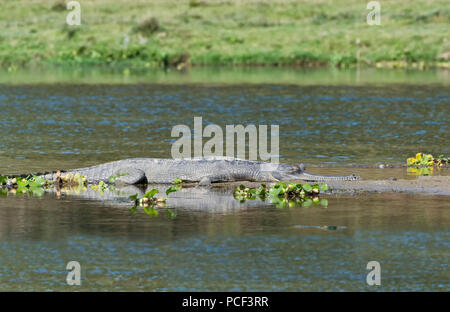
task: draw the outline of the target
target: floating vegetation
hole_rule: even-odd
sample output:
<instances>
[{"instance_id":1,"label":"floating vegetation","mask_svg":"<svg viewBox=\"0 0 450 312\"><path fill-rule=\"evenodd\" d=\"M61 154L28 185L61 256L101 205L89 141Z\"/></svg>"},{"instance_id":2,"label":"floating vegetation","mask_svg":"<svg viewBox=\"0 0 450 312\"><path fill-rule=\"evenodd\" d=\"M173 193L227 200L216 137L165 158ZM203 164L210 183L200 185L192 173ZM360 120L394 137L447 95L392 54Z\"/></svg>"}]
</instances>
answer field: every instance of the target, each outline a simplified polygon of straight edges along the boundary
<instances>
[{"instance_id":1,"label":"floating vegetation","mask_svg":"<svg viewBox=\"0 0 450 312\"><path fill-rule=\"evenodd\" d=\"M61 184L65 186L69 186L86 185L87 183L87 178L84 176L78 173L72 174L73 173L68 173L64 175L61 175L58 171L56 181L57 183L59 179Z\"/></svg>"},{"instance_id":2,"label":"floating vegetation","mask_svg":"<svg viewBox=\"0 0 450 312\"><path fill-rule=\"evenodd\" d=\"M165 206L167 199L162 197L154 197L159 193L159 189L153 189L144 194L143 198L139 198L137 193L131 196L130 195L129 199L134 201L134 206L129 209L133 212L137 212L137 207L142 207L145 212L149 215L155 216L159 215L159 211L154 208L161 208ZM181 187L182 180L178 178L174 178L173 185L166 190L166 197L171 193L181 190L182 186ZM176 218L176 213L170 209L166 208L166 214L171 218Z\"/></svg>"},{"instance_id":3,"label":"floating vegetation","mask_svg":"<svg viewBox=\"0 0 450 312\"><path fill-rule=\"evenodd\" d=\"M437 164L438 166L442 166L445 165L450 164L450 158L446 157L443 156L445 155L440 155L437 159Z\"/></svg>"},{"instance_id":4,"label":"floating vegetation","mask_svg":"<svg viewBox=\"0 0 450 312\"><path fill-rule=\"evenodd\" d=\"M129 197L130 200L134 201L134 206L129 209L133 212L136 212L138 207L142 207L145 212L149 215L154 216L159 216L159 211L155 208L161 208L165 207L167 198L161 197L155 197L159 193L159 189L153 189L145 193L143 197L139 198L138 194L135 194ZM175 192L181 189L180 185L170 186L166 191L167 197L171 193ZM166 214L171 218L176 218L176 213L170 209L166 208Z\"/></svg>"},{"instance_id":5,"label":"floating vegetation","mask_svg":"<svg viewBox=\"0 0 450 312\"><path fill-rule=\"evenodd\" d=\"M16 177L0 176L0 196L6 196L10 193L15 194L31 194L41 196L49 189L54 186L57 190L58 195L62 189L71 190L75 193L80 194L87 190L87 178L78 173L68 173L64 175L58 171L54 180L50 180L46 179L42 176L31 175L27 177ZM134 203L134 207L131 208L132 211L136 211L137 207L142 207L147 214L156 216L160 213L155 209L165 207L166 198L154 196L159 193L159 189L152 189L141 198L136 194L129 197ZM98 184L90 185L90 189L98 192L103 195L106 190L112 191L116 188L112 185L119 177L127 175L129 173L121 173L109 178L107 182L101 180ZM171 193L178 191L182 188L182 179L175 179L174 184L168 188L165 192L167 196ZM166 214L172 218L176 217L176 213L170 209L166 209Z\"/></svg>"},{"instance_id":6,"label":"floating vegetation","mask_svg":"<svg viewBox=\"0 0 450 312\"><path fill-rule=\"evenodd\" d=\"M109 189L110 186L106 183L104 181L100 181L98 185L91 185L90 188L92 190L97 191L101 194L103 194L105 190Z\"/></svg>"},{"instance_id":7,"label":"floating vegetation","mask_svg":"<svg viewBox=\"0 0 450 312\"><path fill-rule=\"evenodd\" d=\"M234 199L241 201L260 199L261 201L265 201L268 197L271 203L275 204L279 208L300 206L307 207L313 204L320 204L326 207L329 202L325 199L320 200L319 196L319 192L328 190L328 186L326 184L320 185L316 184L312 185L308 184L288 184L281 182L280 182L268 188L264 183L258 188L251 188L241 185L234 190Z\"/></svg>"},{"instance_id":8,"label":"floating vegetation","mask_svg":"<svg viewBox=\"0 0 450 312\"><path fill-rule=\"evenodd\" d=\"M417 153L415 157L411 157L407 159L407 166L418 167L435 166L439 166L439 167L444 165L449 164L449 158L444 157L444 155L441 155L435 159L431 154Z\"/></svg>"},{"instance_id":9,"label":"floating vegetation","mask_svg":"<svg viewBox=\"0 0 450 312\"><path fill-rule=\"evenodd\" d=\"M413 175L422 176L426 176L433 175L434 169L433 165L429 167L408 167L407 169L407 173Z\"/></svg>"},{"instance_id":10,"label":"floating vegetation","mask_svg":"<svg viewBox=\"0 0 450 312\"><path fill-rule=\"evenodd\" d=\"M74 174L69 173L63 176L58 170L56 180L50 180L46 179L42 176L31 175L26 177L16 177L0 176L0 188L3 189L2 194L7 194L8 189L15 194L31 193L37 196L42 196L45 192L45 190L51 187L55 187L59 188L64 187L72 187L79 188L80 192L86 189L87 178L78 173ZM5 188L7 189L5 193Z\"/></svg>"},{"instance_id":11,"label":"floating vegetation","mask_svg":"<svg viewBox=\"0 0 450 312\"><path fill-rule=\"evenodd\" d=\"M119 173L113 176L111 176L108 178L108 182L102 181L101 180L98 184L94 184L90 186L90 189L96 191L97 191L101 194L102 194L107 190L114 191L115 189L115 187L113 186L118 178L125 176L126 176L130 173L127 172L123 172L125 173Z\"/></svg>"},{"instance_id":12,"label":"floating vegetation","mask_svg":"<svg viewBox=\"0 0 450 312\"><path fill-rule=\"evenodd\" d=\"M6 176L0 176L0 187L5 188L12 190L12 193L16 194L20 194L31 193L37 196L41 196L45 193L45 188L49 188L53 185L53 181L46 180L39 176L30 176L25 178L21 177L10 178Z\"/></svg>"},{"instance_id":13,"label":"floating vegetation","mask_svg":"<svg viewBox=\"0 0 450 312\"><path fill-rule=\"evenodd\" d=\"M432 175L433 173L434 167L441 167L445 165L449 164L449 158L445 158L443 154L436 158L429 154L421 153L417 153L415 157L411 157L407 159L407 172L411 174L418 175Z\"/></svg>"},{"instance_id":14,"label":"floating vegetation","mask_svg":"<svg viewBox=\"0 0 450 312\"><path fill-rule=\"evenodd\" d=\"M123 172L125 173L119 173L113 176L110 176L108 179L109 183L114 184L118 178L125 176L126 176L130 173L127 172Z\"/></svg>"}]
</instances>

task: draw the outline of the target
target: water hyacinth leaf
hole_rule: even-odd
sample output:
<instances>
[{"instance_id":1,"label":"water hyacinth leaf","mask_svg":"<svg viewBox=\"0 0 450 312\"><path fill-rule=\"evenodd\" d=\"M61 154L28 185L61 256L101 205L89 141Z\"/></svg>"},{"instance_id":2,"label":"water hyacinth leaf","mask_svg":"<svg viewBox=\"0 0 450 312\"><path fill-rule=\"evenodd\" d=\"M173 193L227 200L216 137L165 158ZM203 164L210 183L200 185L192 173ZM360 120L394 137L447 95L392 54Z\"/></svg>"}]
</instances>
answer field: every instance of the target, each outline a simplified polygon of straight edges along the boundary
<instances>
[{"instance_id":1,"label":"water hyacinth leaf","mask_svg":"<svg viewBox=\"0 0 450 312\"><path fill-rule=\"evenodd\" d=\"M128 197L129 200L137 201L138 199L138 194L135 194Z\"/></svg>"},{"instance_id":2,"label":"water hyacinth leaf","mask_svg":"<svg viewBox=\"0 0 450 312\"><path fill-rule=\"evenodd\" d=\"M275 195L271 195L269 198L270 202L274 204L276 204L280 203L280 197L279 197Z\"/></svg>"},{"instance_id":3,"label":"water hyacinth leaf","mask_svg":"<svg viewBox=\"0 0 450 312\"><path fill-rule=\"evenodd\" d=\"M137 213L137 205L135 205L129 209L131 213Z\"/></svg>"},{"instance_id":4,"label":"water hyacinth leaf","mask_svg":"<svg viewBox=\"0 0 450 312\"><path fill-rule=\"evenodd\" d=\"M29 191L31 191L33 195L38 196L43 196L45 192L43 188L39 187L30 187Z\"/></svg>"},{"instance_id":5,"label":"water hyacinth leaf","mask_svg":"<svg viewBox=\"0 0 450 312\"><path fill-rule=\"evenodd\" d=\"M319 191L319 186L320 185L316 184L312 186L312 188L311 192L315 194L319 194L320 190Z\"/></svg>"},{"instance_id":6,"label":"water hyacinth leaf","mask_svg":"<svg viewBox=\"0 0 450 312\"><path fill-rule=\"evenodd\" d=\"M270 197L278 197L280 195L284 193L283 189L280 187L274 187L270 189L269 193Z\"/></svg>"},{"instance_id":7,"label":"water hyacinth leaf","mask_svg":"<svg viewBox=\"0 0 450 312\"><path fill-rule=\"evenodd\" d=\"M148 208L150 207L144 207L144 210L148 215L157 216L159 215L159 212L152 206L153 207Z\"/></svg>"},{"instance_id":8,"label":"water hyacinth leaf","mask_svg":"<svg viewBox=\"0 0 450 312\"><path fill-rule=\"evenodd\" d=\"M323 191L327 191L328 189L328 185L327 184L323 184L320 186L320 190Z\"/></svg>"},{"instance_id":9,"label":"water hyacinth leaf","mask_svg":"<svg viewBox=\"0 0 450 312\"><path fill-rule=\"evenodd\" d=\"M123 172L125 173L117 173L116 175L112 176L111 175L108 179L109 183L114 184L117 179L123 176L126 176L130 173L126 172Z\"/></svg>"},{"instance_id":10,"label":"water hyacinth leaf","mask_svg":"<svg viewBox=\"0 0 450 312\"><path fill-rule=\"evenodd\" d=\"M6 176L0 176L0 185L6 184L8 180L8 177Z\"/></svg>"},{"instance_id":11,"label":"water hyacinth leaf","mask_svg":"<svg viewBox=\"0 0 450 312\"><path fill-rule=\"evenodd\" d=\"M166 213L168 217L169 216L171 218L175 218L177 215L175 212L169 209L166 209Z\"/></svg>"},{"instance_id":12,"label":"water hyacinth leaf","mask_svg":"<svg viewBox=\"0 0 450 312\"><path fill-rule=\"evenodd\" d=\"M308 207L312 205L313 201L311 199L307 199L302 205L304 207Z\"/></svg>"},{"instance_id":13,"label":"water hyacinth leaf","mask_svg":"<svg viewBox=\"0 0 450 312\"><path fill-rule=\"evenodd\" d=\"M263 187L259 187L261 188L258 188L255 192L256 195L260 195L261 196L267 194L267 192L265 188Z\"/></svg>"},{"instance_id":14,"label":"water hyacinth leaf","mask_svg":"<svg viewBox=\"0 0 450 312\"><path fill-rule=\"evenodd\" d=\"M151 198L158 193L159 193L159 190L157 189L153 189L151 190L144 195L144 197L149 198Z\"/></svg>"},{"instance_id":15,"label":"water hyacinth leaf","mask_svg":"<svg viewBox=\"0 0 450 312\"><path fill-rule=\"evenodd\" d=\"M150 207L143 207L143 209L148 215L152 215L152 213L149 208Z\"/></svg>"},{"instance_id":16,"label":"water hyacinth leaf","mask_svg":"<svg viewBox=\"0 0 450 312\"><path fill-rule=\"evenodd\" d=\"M29 185L29 181L23 178L18 178L16 183L18 183L16 184L20 187L25 187Z\"/></svg>"},{"instance_id":17,"label":"water hyacinth leaf","mask_svg":"<svg viewBox=\"0 0 450 312\"><path fill-rule=\"evenodd\" d=\"M320 203L323 207L327 207L328 205L328 200L324 199L323 198L320 202Z\"/></svg>"},{"instance_id":18,"label":"water hyacinth leaf","mask_svg":"<svg viewBox=\"0 0 450 312\"><path fill-rule=\"evenodd\" d=\"M30 190L25 186L21 186L17 188L16 192L19 194L23 194L28 192Z\"/></svg>"},{"instance_id":19,"label":"water hyacinth leaf","mask_svg":"<svg viewBox=\"0 0 450 312\"><path fill-rule=\"evenodd\" d=\"M312 189L311 185L307 184L304 184L302 187L304 188L302 189L309 193L313 190Z\"/></svg>"},{"instance_id":20,"label":"water hyacinth leaf","mask_svg":"<svg viewBox=\"0 0 450 312\"><path fill-rule=\"evenodd\" d=\"M283 199L279 201L276 205L276 207L282 209L288 206L288 201L285 199Z\"/></svg>"},{"instance_id":21,"label":"water hyacinth leaf","mask_svg":"<svg viewBox=\"0 0 450 312\"><path fill-rule=\"evenodd\" d=\"M180 188L177 186L173 186L169 187L166 191L166 195L168 196L170 193L178 191Z\"/></svg>"},{"instance_id":22,"label":"water hyacinth leaf","mask_svg":"<svg viewBox=\"0 0 450 312\"><path fill-rule=\"evenodd\" d=\"M32 177L34 178L28 181L28 185L31 187L40 187L44 185L45 181L42 177Z\"/></svg>"}]
</instances>

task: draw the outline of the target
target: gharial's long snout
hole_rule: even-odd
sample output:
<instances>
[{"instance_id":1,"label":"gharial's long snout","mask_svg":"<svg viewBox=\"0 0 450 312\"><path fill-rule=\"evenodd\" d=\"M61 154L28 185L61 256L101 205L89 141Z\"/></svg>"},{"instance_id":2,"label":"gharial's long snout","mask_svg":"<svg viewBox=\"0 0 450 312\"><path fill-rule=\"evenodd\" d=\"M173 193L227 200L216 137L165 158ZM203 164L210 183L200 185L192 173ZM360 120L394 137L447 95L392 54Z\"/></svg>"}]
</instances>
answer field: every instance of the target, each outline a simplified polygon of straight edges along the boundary
<instances>
[{"instance_id":1,"label":"gharial's long snout","mask_svg":"<svg viewBox=\"0 0 450 312\"><path fill-rule=\"evenodd\" d=\"M360 177L353 174L348 176L330 176L314 174L309 173L305 171L305 165L301 164L293 167L297 170L296 171L291 173L283 174L283 179L299 180L312 181L316 182L337 181L354 181L362 179Z\"/></svg>"},{"instance_id":2,"label":"gharial's long snout","mask_svg":"<svg viewBox=\"0 0 450 312\"><path fill-rule=\"evenodd\" d=\"M353 174L348 176L328 176L312 174L306 172L302 172L304 173L300 174L300 179L308 181L314 181L318 182L325 181L323 182L330 181L353 181L360 180L360 177Z\"/></svg>"}]
</instances>

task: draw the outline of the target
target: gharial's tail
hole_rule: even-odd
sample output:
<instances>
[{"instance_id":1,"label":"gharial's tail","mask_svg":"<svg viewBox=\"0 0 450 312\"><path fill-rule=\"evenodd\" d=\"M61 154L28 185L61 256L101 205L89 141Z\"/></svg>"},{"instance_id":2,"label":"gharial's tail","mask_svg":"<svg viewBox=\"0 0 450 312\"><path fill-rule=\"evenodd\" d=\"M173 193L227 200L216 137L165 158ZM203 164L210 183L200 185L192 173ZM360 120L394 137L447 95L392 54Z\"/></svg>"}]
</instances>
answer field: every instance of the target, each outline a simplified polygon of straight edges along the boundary
<instances>
[{"instance_id":1,"label":"gharial's tail","mask_svg":"<svg viewBox=\"0 0 450 312\"><path fill-rule=\"evenodd\" d=\"M0 174L0 177L7 177L11 179L16 178L26 178L34 176L41 176L45 177L56 176L56 175L58 171L48 171L50 172L35 173L17 174ZM60 173L64 173L66 171L59 171Z\"/></svg>"}]
</instances>

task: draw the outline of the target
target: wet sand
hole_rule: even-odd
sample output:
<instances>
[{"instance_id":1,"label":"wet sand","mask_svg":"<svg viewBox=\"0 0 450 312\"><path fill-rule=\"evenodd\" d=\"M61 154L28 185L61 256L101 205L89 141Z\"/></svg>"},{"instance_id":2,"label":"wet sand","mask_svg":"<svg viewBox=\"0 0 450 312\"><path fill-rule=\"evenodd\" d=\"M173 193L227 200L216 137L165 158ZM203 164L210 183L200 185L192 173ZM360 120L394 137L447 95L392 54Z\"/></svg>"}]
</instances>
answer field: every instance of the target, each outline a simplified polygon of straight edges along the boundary
<instances>
[{"instance_id":1,"label":"wet sand","mask_svg":"<svg viewBox=\"0 0 450 312\"><path fill-rule=\"evenodd\" d=\"M420 176L416 179L412 180L399 179L381 180L367 180L343 182L332 182L328 183L331 189L341 191L349 190L353 191L386 192L402 192L439 195L450 195L450 176Z\"/></svg>"}]
</instances>

